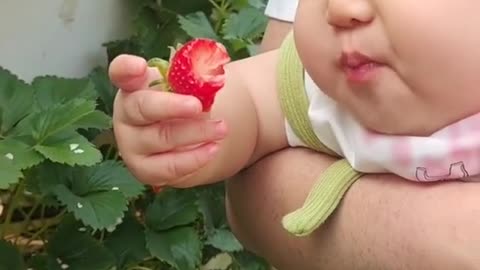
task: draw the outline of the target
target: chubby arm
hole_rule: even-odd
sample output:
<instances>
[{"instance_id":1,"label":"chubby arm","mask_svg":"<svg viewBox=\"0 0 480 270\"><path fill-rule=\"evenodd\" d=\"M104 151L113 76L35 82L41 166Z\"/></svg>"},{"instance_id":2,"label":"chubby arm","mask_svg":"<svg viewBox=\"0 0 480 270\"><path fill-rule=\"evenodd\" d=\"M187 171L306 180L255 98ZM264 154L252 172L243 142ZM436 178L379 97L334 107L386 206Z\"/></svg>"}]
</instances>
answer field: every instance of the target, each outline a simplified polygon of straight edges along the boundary
<instances>
[{"instance_id":1,"label":"chubby arm","mask_svg":"<svg viewBox=\"0 0 480 270\"><path fill-rule=\"evenodd\" d=\"M290 22L280 20L272 18L270 18L268 23L261 43L261 48L260 46L261 51L265 52L279 48L284 39L291 30L292 28L292 23Z\"/></svg>"},{"instance_id":2,"label":"chubby arm","mask_svg":"<svg viewBox=\"0 0 480 270\"><path fill-rule=\"evenodd\" d=\"M211 112L211 119L225 119L228 129L228 135L220 143L219 151L214 159L191 177L203 179L207 182L219 181L231 176L268 154L287 147L287 143L284 125L284 120L277 95L276 74L278 55L278 51L275 50L255 56L234 62L226 66L226 85L218 94Z\"/></svg>"},{"instance_id":3,"label":"chubby arm","mask_svg":"<svg viewBox=\"0 0 480 270\"><path fill-rule=\"evenodd\" d=\"M276 82L277 51L273 51L231 63L226 66L226 82L224 87L218 94L207 118L201 111L200 101L194 97L156 90L149 87L149 83L160 78L157 68L148 68L145 59L129 55L123 55L114 59L109 68L109 74L112 81L119 89L114 102L113 124L116 141L123 160L133 174L143 183L155 186L191 187L224 180L268 154L287 146L283 118L277 97ZM223 120L223 124L214 120Z\"/></svg>"}]
</instances>

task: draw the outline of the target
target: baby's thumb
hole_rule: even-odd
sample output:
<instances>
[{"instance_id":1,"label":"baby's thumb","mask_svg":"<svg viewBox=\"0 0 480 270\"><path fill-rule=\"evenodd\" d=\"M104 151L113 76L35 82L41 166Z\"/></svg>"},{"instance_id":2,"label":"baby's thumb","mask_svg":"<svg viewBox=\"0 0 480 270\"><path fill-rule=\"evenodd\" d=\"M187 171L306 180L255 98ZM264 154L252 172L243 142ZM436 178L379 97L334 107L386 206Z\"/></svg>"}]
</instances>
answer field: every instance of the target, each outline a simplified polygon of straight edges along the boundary
<instances>
[{"instance_id":1,"label":"baby's thumb","mask_svg":"<svg viewBox=\"0 0 480 270\"><path fill-rule=\"evenodd\" d=\"M148 87L149 72L147 66L146 60L140 57L131 55L124 54L118 56L114 58L109 67L109 76L112 83L117 87L125 91L133 91Z\"/></svg>"}]
</instances>

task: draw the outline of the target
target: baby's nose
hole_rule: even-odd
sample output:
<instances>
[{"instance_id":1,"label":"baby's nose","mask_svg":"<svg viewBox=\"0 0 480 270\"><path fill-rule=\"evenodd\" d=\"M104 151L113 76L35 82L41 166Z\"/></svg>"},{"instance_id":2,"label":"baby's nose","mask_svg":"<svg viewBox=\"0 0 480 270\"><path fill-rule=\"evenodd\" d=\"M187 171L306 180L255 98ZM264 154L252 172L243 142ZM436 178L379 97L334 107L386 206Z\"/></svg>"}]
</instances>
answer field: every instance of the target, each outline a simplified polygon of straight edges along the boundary
<instances>
[{"instance_id":1,"label":"baby's nose","mask_svg":"<svg viewBox=\"0 0 480 270\"><path fill-rule=\"evenodd\" d=\"M369 23L373 20L375 13L374 9L370 2L366 0L328 0L327 9L327 22L334 27L339 28L350 28Z\"/></svg>"}]
</instances>

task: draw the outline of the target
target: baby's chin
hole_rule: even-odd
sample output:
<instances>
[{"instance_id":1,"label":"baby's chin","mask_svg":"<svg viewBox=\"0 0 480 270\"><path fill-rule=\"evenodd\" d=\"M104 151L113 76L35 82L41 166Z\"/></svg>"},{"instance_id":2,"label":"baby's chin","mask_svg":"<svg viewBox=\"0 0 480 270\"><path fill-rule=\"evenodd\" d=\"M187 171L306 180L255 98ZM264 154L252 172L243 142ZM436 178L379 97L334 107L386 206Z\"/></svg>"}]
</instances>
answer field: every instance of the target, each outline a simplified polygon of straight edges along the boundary
<instances>
[{"instance_id":1,"label":"baby's chin","mask_svg":"<svg viewBox=\"0 0 480 270\"><path fill-rule=\"evenodd\" d=\"M374 132L387 135L406 136L418 136L423 137L430 136L434 133L441 129L445 126L444 124L436 123L427 120L423 121L420 119L427 119L423 117L418 117L414 119L406 115L401 119L388 119L388 117L384 117L383 119L378 119L378 117L376 121L371 121L362 123L366 128Z\"/></svg>"}]
</instances>

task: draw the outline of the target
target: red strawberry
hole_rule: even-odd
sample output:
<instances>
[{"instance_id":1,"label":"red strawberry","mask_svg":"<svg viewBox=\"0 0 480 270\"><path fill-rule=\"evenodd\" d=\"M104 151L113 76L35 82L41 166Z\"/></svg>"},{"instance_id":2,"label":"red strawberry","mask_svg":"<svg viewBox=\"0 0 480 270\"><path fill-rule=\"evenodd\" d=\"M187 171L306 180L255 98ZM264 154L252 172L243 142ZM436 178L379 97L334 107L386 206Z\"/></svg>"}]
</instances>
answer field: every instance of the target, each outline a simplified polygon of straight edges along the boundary
<instances>
[{"instance_id":1,"label":"red strawberry","mask_svg":"<svg viewBox=\"0 0 480 270\"><path fill-rule=\"evenodd\" d=\"M154 82L161 83L170 90L176 93L196 96L201 102L203 106L203 111L207 112L211 109L216 93L224 86L225 76L224 65L231 61L226 49L222 44L210 39L200 38L192 40L172 51L172 55L169 63L164 60L156 58L150 60L151 66L156 66L163 76L167 78L167 82Z\"/></svg>"},{"instance_id":2,"label":"red strawberry","mask_svg":"<svg viewBox=\"0 0 480 270\"><path fill-rule=\"evenodd\" d=\"M168 82L170 86L175 93L192 95L198 98L201 102L203 106L203 111L209 111L214 101L216 93L224 86L225 76L224 65L231 60L225 48L222 44L210 39L202 39L198 38L188 42L177 50L171 59L167 77Z\"/></svg>"}]
</instances>

